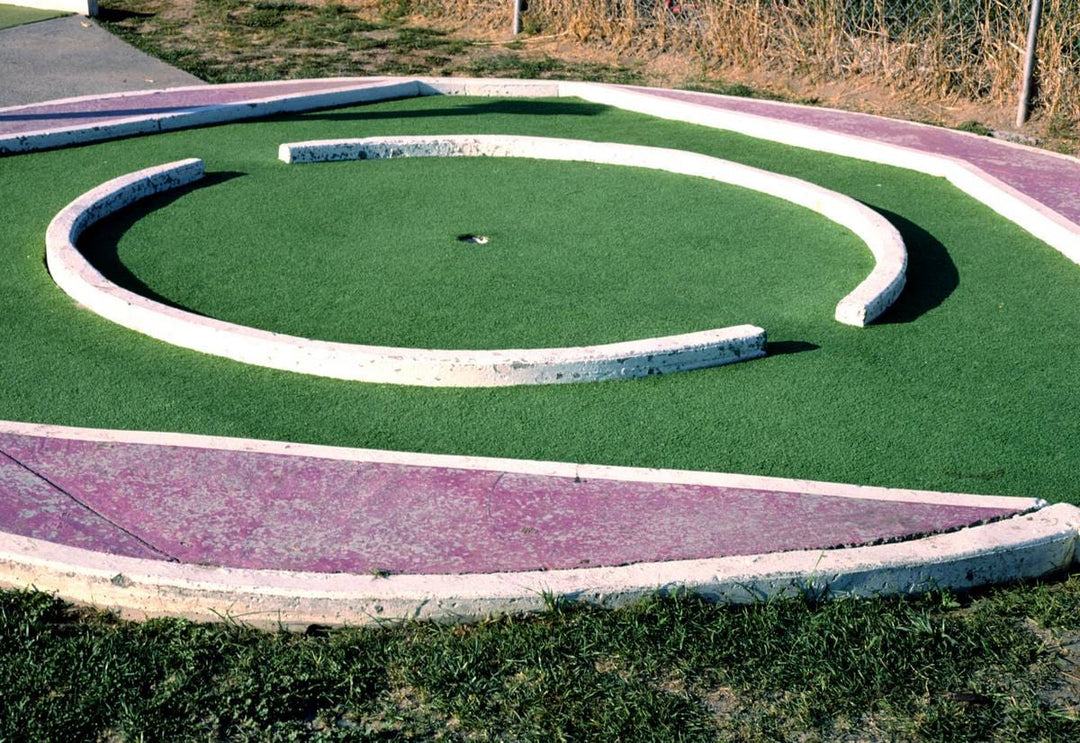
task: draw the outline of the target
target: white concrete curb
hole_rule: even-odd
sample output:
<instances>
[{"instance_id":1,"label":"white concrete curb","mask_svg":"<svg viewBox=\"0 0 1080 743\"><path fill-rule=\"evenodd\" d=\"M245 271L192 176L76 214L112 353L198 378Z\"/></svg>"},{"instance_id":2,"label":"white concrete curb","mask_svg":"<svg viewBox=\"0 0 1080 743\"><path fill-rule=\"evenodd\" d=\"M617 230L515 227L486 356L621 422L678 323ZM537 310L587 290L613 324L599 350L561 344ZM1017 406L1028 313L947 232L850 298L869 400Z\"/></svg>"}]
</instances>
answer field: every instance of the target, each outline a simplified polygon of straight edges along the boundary
<instances>
[{"instance_id":1,"label":"white concrete curb","mask_svg":"<svg viewBox=\"0 0 1080 743\"><path fill-rule=\"evenodd\" d=\"M964 160L848 134L826 131L815 127L748 113L713 108L689 102L651 96L616 86L588 83L561 83L560 94L666 119L691 123L734 132L755 138L896 167L945 178L961 190L1023 228L1076 263L1080 264L1080 227L1058 213ZM1032 149L1012 143L994 140L1001 147L1028 151ZM1073 161L1070 157L1054 153L1057 158Z\"/></svg>"},{"instance_id":2,"label":"white concrete curb","mask_svg":"<svg viewBox=\"0 0 1080 743\"><path fill-rule=\"evenodd\" d=\"M865 242L875 258L875 267L867 278L837 305L834 317L841 323L862 327L877 317L895 301L904 285L907 256L902 238L892 224L871 209L850 198L804 181L713 157L685 151L606 142L499 135L425 135L313 141L281 144L278 157L286 163L297 163L411 157L511 157L609 164L644 168L703 178L760 192L803 206L851 230Z\"/></svg>"},{"instance_id":3,"label":"white concrete curb","mask_svg":"<svg viewBox=\"0 0 1080 743\"><path fill-rule=\"evenodd\" d=\"M0 137L0 154L30 151L214 123L255 118L282 112L293 112L419 95L456 95L538 97L572 97L669 119L741 133L747 136L888 165L947 178L955 186L1045 242L1076 263L1080 263L1080 226L967 161L911 148L756 115L656 97L622 87L596 83L521 80L421 78L365 83L363 78L343 78L341 88L317 93L285 94L249 102L224 104L164 115L154 114L135 116L111 123L54 128ZM994 139L996 146L1028 152L1033 148ZM1074 162L1074 158L1056 153L1041 153Z\"/></svg>"},{"instance_id":4,"label":"white concrete curb","mask_svg":"<svg viewBox=\"0 0 1080 743\"><path fill-rule=\"evenodd\" d=\"M55 148L125 137L263 117L272 115L418 96L418 84L412 80L369 84L360 79L345 82L339 87L313 93L283 94L244 102L202 106L170 113L140 114L105 123L52 128L0 136L0 155ZM139 93L127 93L108 96L86 96L64 100L72 102L82 99L129 97ZM33 104L6 110L13 111L42 105ZM204 89L203 85L175 90Z\"/></svg>"},{"instance_id":5,"label":"white concrete curb","mask_svg":"<svg viewBox=\"0 0 1080 743\"><path fill-rule=\"evenodd\" d=\"M46 591L66 599L112 609L130 617L182 616L195 620L231 619L255 625L299 629L311 624L355 625L404 619L470 621L501 614L543 611L551 597L618 607L660 591L689 590L716 601L742 603L795 596L827 597L908 594L948 588L957 590L1041 576L1070 566L1075 558L1080 508L1057 504L1043 510L952 533L879 546L686 561L635 564L622 567L494 574L379 576L234 569L113 556L0 532L0 585Z\"/></svg>"},{"instance_id":6,"label":"white concrete curb","mask_svg":"<svg viewBox=\"0 0 1080 743\"><path fill-rule=\"evenodd\" d=\"M141 198L196 181L204 175L202 160L191 159L150 168L113 179L80 196L57 214L46 232L46 262L54 280L66 293L89 310L120 325L171 344L259 366L345 380L425 386L477 387L565 383L622 379L712 367L764 356L765 332L759 327L743 325L672 336L592 346L542 349L466 350L413 349L327 342L268 332L217 320L171 307L118 287L98 272L74 245L79 236L90 224Z\"/></svg>"},{"instance_id":7,"label":"white concrete curb","mask_svg":"<svg viewBox=\"0 0 1080 743\"><path fill-rule=\"evenodd\" d=\"M60 11L88 16L96 16L98 12L98 0L5 0L5 4L45 10Z\"/></svg>"}]
</instances>

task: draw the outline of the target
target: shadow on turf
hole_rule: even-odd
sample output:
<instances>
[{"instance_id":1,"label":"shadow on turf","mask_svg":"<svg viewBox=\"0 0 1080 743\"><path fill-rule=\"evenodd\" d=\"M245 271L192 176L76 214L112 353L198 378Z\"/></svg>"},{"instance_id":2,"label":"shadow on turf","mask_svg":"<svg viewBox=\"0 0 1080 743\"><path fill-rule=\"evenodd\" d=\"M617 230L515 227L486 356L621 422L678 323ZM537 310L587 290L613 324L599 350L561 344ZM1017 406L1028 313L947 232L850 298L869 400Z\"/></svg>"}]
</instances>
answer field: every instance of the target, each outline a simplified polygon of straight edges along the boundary
<instances>
[{"instance_id":1,"label":"shadow on turf","mask_svg":"<svg viewBox=\"0 0 1080 743\"><path fill-rule=\"evenodd\" d=\"M902 235L908 254L905 286L898 300L874 324L892 324L912 322L943 303L959 285L958 271L947 250L935 237L916 224L890 211L875 208L877 212L890 221Z\"/></svg>"},{"instance_id":2,"label":"shadow on turf","mask_svg":"<svg viewBox=\"0 0 1080 743\"><path fill-rule=\"evenodd\" d=\"M821 347L815 343L793 340L791 341L768 341L766 345L766 352L767 356L772 356L787 355L817 350Z\"/></svg>"},{"instance_id":3,"label":"shadow on turf","mask_svg":"<svg viewBox=\"0 0 1080 743\"><path fill-rule=\"evenodd\" d=\"M78 248L92 265L103 275L120 287L164 305L196 315L205 316L198 311L175 302L159 294L129 271L118 255L118 243L126 232L139 220L151 212L164 207L194 190L213 186L247 174L238 172L218 172L208 174L200 181L141 200L103 219L86 230L80 238Z\"/></svg>"},{"instance_id":4,"label":"shadow on turf","mask_svg":"<svg viewBox=\"0 0 1080 743\"><path fill-rule=\"evenodd\" d=\"M153 17L154 13L140 12L120 9L108 8L99 6L96 17L100 22L109 23L115 23L127 20L140 20Z\"/></svg>"},{"instance_id":5,"label":"shadow on turf","mask_svg":"<svg viewBox=\"0 0 1080 743\"><path fill-rule=\"evenodd\" d=\"M536 116L541 115L560 116L595 116L606 111L607 107L600 104L527 100L523 101L511 100L500 100L471 104L459 107L409 111L378 111L356 110L351 111L335 110L277 117L278 121L303 121L312 119L349 121L366 120L473 116L485 114L507 114Z\"/></svg>"}]
</instances>

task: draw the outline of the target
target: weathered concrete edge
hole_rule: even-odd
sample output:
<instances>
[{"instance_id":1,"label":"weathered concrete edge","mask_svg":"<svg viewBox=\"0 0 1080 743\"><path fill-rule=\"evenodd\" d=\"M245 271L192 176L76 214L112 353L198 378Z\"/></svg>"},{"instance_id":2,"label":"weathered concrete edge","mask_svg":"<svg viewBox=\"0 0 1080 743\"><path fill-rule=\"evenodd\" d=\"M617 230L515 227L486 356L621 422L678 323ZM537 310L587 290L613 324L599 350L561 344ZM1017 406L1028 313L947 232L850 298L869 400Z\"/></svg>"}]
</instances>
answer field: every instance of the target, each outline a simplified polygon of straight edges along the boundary
<instances>
[{"instance_id":1,"label":"weathered concrete edge","mask_svg":"<svg viewBox=\"0 0 1080 743\"><path fill-rule=\"evenodd\" d=\"M869 275L836 306L835 317L841 323L863 327L885 311L897 298L904 285L907 260L906 248L899 232L889 221L868 207L849 197L802 180L698 153L620 143L509 135L416 135L324 140L280 144L278 158L287 163L299 163L403 157L510 157L587 162L646 168L707 179L752 190L790 202L815 212L855 233L871 251L876 263Z\"/></svg>"},{"instance_id":2,"label":"weathered concrete edge","mask_svg":"<svg viewBox=\"0 0 1080 743\"><path fill-rule=\"evenodd\" d=\"M108 181L75 199L57 214L46 231L46 263L55 283L66 293L89 310L117 324L174 345L246 363L305 374L355 381L425 386L468 387L571 383L624 379L699 369L739 362L765 356L765 330L750 324L677 335L593 346L537 349L469 350L416 349L327 342L274 333L205 317L160 303L117 286L97 271L74 245L80 233L96 221L141 198L200 180L204 173L202 160L190 159L144 169Z\"/></svg>"},{"instance_id":3,"label":"weathered concrete edge","mask_svg":"<svg viewBox=\"0 0 1080 743\"><path fill-rule=\"evenodd\" d=\"M931 504L980 508L998 508L1024 511L1044 507L1046 500L1031 497L977 495L847 484L764 476L654 468L628 467L533 460L407 452L180 433L87 428L0 420L0 433L74 440L225 450L348 461L487 471L570 478L726 487L878 501Z\"/></svg>"},{"instance_id":4,"label":"weathered concrete edge","mask_svg":"<svg viewBox=\"0 0 1080 743\"><path fill-rule=\"evenodd\" d=\"M53 128L0 136L0 155L63 147L137 135L154 133L295 112L415 96L419 95L418 84L413 80L366 84L358 79L338 87L314 93L292 93L241 102L200 106L175 113L136 115L104 123ZM206 86L191 86L178 90L202 89Z\"/></svg>"},{"instance_id":5,"label":"weathered concrete edge","mask_svg":"<svg viewBox=\"0 0 1080 743\"><path fill-rule=\"evenodd\" d=\"M663 118L732 131L755 138L901 168L945 178L956 187L1045 242L1075 263L1080 264L1080 226L1033 198L1008 185L966 160L848 134L827 131L812 126L770 118L766 116L704 106L690 102L661 98L627 88L591 83L561 83L560 94ZM1028 149L1011 143L994 140L995 146Z\"/></svg>"},{"instance_id":6,"label":"weathered concrete edge","mask_svg":"<svg viewBox=\"0 0 1080 743\"><path fill-rule=\"evenodd\" d=\"M346 78L340 89L312 94L287 94L244 103L207 107L171 115L164 124L155 116L139 116L99 125L54 128L0 137L0 154L24 152L227 121L255 118L283 111L298 111L414 95L541 96L570 96L657 116L741 133L748 136L912 170L946 178L957 187L1025 229L1076 263L1080 263L1080 226L1040 202L1007 185L967 161L861 137L827 131L807 125L779 121L768 117L703 106L689 102L658 98L640 89L592 83L478 79L410 78L365 84L362 78ZM1045 152L1013 143L994 140L994 147L1009 147L1075 161L1070 156Z\"/></svg>"},{"instance_id":7,"label":"weathered concrete edge","mask_svg":"<svg viewBox=\"0 0 1080 743\"><path fill-rule=\"evenodd\" d=\"M163 88L150 88L138 90L127 90L96 94L88 94L8 106L0 108L0 117L27 110L49 106L65 105L90 101L97 101L121 98L141 97L152 94L203 91L211 88L218 89L243 88L247 89L278 86L290 83L302 84L321 79L278 80L211 84L207 83ZM355 88L357 86L367 86L379 81L397 82L402 78L390 78L382 76L324 78L323 81L333 83L333 89Z\"/></svg>"},{"instance_id":8,"label":"weathered concrete edge","mask_svg":"<svg viewBox=\"0 0 1080 743\"><path fill-rule=\"evenodd\" d=\"M0 532L0 586L43 590L69 600L115 610L128 617L179 616L201 621L227 618L255 625L301 629L311 624L358 625L400 620L473 621L501 614L543 611L553 597L619 607L661 591L688 590L714 601L740 603L799 596L826 598L917 593L941 589L959 590L1037 577L1069 567L1075 561L1080 509L1062 503L1033 513L951 533L887 545L820 551L803 551L742 557L637 564L612 568L533 572L450 575L356 575L232 569L114 556Z\"/></svg>"}]
</instances>

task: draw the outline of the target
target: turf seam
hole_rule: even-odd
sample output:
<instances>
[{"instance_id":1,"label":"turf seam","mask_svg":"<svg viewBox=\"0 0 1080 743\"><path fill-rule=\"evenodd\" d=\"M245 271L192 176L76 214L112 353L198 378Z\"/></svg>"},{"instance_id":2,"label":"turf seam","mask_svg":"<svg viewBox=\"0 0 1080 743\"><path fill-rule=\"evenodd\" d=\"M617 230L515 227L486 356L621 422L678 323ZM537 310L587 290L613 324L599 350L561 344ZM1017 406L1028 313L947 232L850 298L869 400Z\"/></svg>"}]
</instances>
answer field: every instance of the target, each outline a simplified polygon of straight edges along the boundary
<instances>
[{"instance_id":1,"label":"turf seam","mask_svg":"<svg viewBox=\"0 0 1080 743\"><path fill-rule=\"evenodd\" d=\"M2 449L0 449L0 454L24 470L45 483L69 499L76 504L138 542L145 547L155 553L162 556L167 562L180 562L180 560L157 547L108 517L101 513L49 478L21 461Z\"/></svg>"}]
</instances>

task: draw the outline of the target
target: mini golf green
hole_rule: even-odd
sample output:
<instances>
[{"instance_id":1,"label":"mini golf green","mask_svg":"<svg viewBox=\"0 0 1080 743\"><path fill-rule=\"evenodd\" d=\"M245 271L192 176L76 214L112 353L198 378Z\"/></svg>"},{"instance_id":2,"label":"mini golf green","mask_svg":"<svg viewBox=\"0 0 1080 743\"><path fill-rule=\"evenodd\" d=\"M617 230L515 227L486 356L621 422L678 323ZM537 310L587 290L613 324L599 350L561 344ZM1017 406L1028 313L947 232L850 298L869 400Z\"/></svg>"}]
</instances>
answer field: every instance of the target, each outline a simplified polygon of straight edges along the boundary
<instances>
[{"instance_id":1,"label":"mini golf green","mask_svg":"<svg viewBox=\"0 0 1080 743\"><path fill-rule=\"evenodd\" d=\"M270 161L247 175L148 200L79 240L90 259L136 292L148 289L181 306L218 319L292 335L352 343L429 348L509 348L589 345L690 332L750 322L776 328L808 318L831 323L835 304L872 270L872 256L858 238L825 218L775 198L710 181L635 168L504 158L437 158L287 166ZM485 243L462 241L461 236L478 234Z\"/></svg>"},{"instance_id":2,"label":"mini golf green","mask_svg":"<svg viewBox=\"0 0 1080 743\"><path fill-rule=\"evenodd\" d=\"M890 486L1025 495L1080 503L1079 383L1080 271L1062 256L938 179L572 101L504 101L422 98L0 159L0 192L5 193L0 300L3 361L0 418L74 425L194 432L393 449L726 471ZM131 282L141 282L168 300L225 319L329 339L445 345L502 342L600 342L749 321L769 330L771 357L746 364L643 380L546 388L420 389L338 382L248 366L179 349L122 329L74 305L51 281L42 264L44 227L69 200L105 180L144 167L190 156L203 158L216 181L107 223L93 236L103 261L118 253ZM698 151L802 178L865 201L903 231L910 257L908 289L876 325L861 330L834 323L830 309L867 271L870 256L853 236L781 202L679 177L562 163L413 162L286 166L274 160L283 141L387 134L491 132L617 141ZM328 221L365 194L380 200L387 213L349 214L344 238L356 235L359 252L336 249L324 266ZM527 302L499 281L529 270ZM488 245L454 244L457 232L492 233ZM592 223L586 233L567 211L578 204ZM251 229L264 230L261 250L239 237ZM608 233L629 221L640 241ZM580 253L557 230L584 236ZM489 227L504 202L517 211ZM481 250L519 251L488 262ZM553 301L545 288L571 283Z\"/></svg>"}]
</instances>

